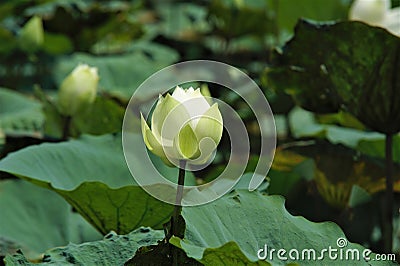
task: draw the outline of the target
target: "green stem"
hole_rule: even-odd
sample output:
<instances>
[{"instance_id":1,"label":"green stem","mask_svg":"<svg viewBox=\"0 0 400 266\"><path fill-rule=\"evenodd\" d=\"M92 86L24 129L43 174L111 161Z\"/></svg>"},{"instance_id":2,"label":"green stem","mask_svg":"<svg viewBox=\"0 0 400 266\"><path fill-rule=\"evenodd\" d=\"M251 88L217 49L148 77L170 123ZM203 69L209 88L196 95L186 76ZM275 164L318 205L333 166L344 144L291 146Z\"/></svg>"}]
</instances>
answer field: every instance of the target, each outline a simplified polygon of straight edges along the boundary
<instances>
[{"instance_id":1,"label":"green stem","mask_svg":"<svg viewBox=\"0 0 400 266\"><path fill-rule=\"evenodd\" d=\"M393 154L392 150L393 140L393 135L387 133L386 137L385 142L386 180L386 199L384 211L383 227L384 247L384 252L388 253L392 252L393 232L393 220L394 198L394 191L393 186L394 182L393 177Z\"/></svg>"},{"instance_id":2,"label":"green stem","mask_svg":"<svg viewBox=\"0 0 400 266\"><path fill-rule=\"evenodd\" d=\"M180 229L179 217L181 214L182 206L181 208L181 203L183 196L184 183L185 175L185 171L186 161L182 160L181 159L180 164L178 179L178 184L176 198L171 224L171 229L172 233L170 235L176 236L180 236L181 227ZM178 249L174 247L173 248L172 256L173 258L173 265L177 266L178 264L179 266L179 256Z\"/></svg>"},{"instance_id":3,"label":"green stem","mask_svg":"<svg viewBox=\"0 0 400 266\"><path fill-rule=\"evenodd\" d=\"M69 136L70 132L71 124L72 120L72 116L64 116L63 119L63 123L62 140L67 140Z\"/></svg>"},{"instance_id":4,"label":"green stem","mask_svg":"<svg viewBox=\"0 0 400 266\"><path fill-rule=\"evenodd\" d=\"M176 197L175 206L172 219L172 235L178 236L179 232L179 225L178 220L182 210L181 203L183 196L183 192L185 175L185 171L186 161L182 160L180 162L180 166L178 180L178 185Z\"/></svg>"}]
</instances>

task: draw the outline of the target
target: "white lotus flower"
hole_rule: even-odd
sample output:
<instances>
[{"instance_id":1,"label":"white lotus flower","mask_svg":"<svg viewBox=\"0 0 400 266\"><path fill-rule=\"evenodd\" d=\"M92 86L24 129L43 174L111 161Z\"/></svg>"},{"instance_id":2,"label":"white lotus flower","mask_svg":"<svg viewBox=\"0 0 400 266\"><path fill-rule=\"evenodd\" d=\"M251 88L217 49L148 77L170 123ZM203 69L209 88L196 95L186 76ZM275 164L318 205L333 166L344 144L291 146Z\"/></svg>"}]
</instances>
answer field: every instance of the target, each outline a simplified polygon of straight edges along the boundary
<instances>
[{"instance_id":1,"label":"white lotus flower","mask_svg":"<svg viewBox=\"0 0 400 266\"><path fill-rule=\"evenodd\" d=\"M84 110L94 102L96 96L99 77L97 72L97 68L91 67L85 64L80 64L64 79L60 87L58 95L58 109L63 115L72 116Z\"/></svg>"},{"instance_id":2,"label":"white lotus flower","mask_svg":"<svg viewBox=\"0 0 400 266\"><path fill-rule=\"evenodd\" d=\"M391 4L390 0L355 0L352 5L349 12L349 20L356 20L364 22L373 26L378 26L386 29L390 32L395 35L400 36L400 6L392 9L390 8Z\"/></svg>"},{"instance_id":3,"label":"white lotus flower","mask_svg":"<svg viewBox=\"0 0 400 266\"><path fill-rule=\"evenodd\" d=\"M195 90L191 87L187 91L177 86L172 95L168 94L164 97L160 96L151 118L151 129L147 124L142 114L141 125L144 141L148 149L156 155L162 158L164 162L170 165L171 161L175 163L180 160L191 160L190 164L203 164L207 162L219 143L222 135L223 127L223 120L216 102L211 107L206 99L201 93L199 88Z\"/></svg>"}]
</instances>

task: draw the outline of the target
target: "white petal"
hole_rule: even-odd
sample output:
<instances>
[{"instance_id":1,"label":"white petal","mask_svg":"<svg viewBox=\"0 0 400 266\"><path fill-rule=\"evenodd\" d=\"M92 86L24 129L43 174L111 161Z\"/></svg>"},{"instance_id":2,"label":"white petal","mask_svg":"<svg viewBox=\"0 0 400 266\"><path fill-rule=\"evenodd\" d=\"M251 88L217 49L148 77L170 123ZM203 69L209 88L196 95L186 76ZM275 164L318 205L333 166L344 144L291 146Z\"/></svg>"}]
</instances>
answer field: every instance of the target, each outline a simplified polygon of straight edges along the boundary
<instances>
[{"instance_id":1,"label":"white petal","mask_svg":"<svg viewBox=\"0 0 400 266\"><path fill-rule=\"evenodd\" d=\"M195 128L201 115L205 113L210 107L210 105L207 101L202 95L199 89L194 90L191 86L188 90L184 90L180 87L176 87L176 88L172 95L173 98L181 103L185 108L191 119L190 123L193 128Z\"/></svg>"},{"instance_id":2,"label":"white petal","mask_svg":"<svg viewBox=\"0 0 400 266\"><path fill-rule=\"evenodd\" d=\"M151 129L153 133L163 146L170 146L172 142L179 130L190 118L184 106L178 101L171 96L172 95L167 94L164 99L162 97L154 110L152 117L152 122Z\"/></svg>"},{"instance_id":3,"label":"white petal","mask_svg":"<svg viewBox=\"0 0 400 266\"><path fill-rule=\"evenodd\" d=\"M149 127L148 126L142 114L141 115L141 129L143 138L146 145L148 149L156 155L162 158L166 156L165 155L162 147L161 144L153 134Z\"/></svg>"},{"instance_id":4,"label":"white petal","mask_svg":"<svg viewBox=\"0 0 400 266\"><path fill-rule=\"evenodd\" d=\"M189 124L186 124L179 132L174 141L174 147L179 154L181 158L179 159L190 159L194 157L199 155L198 152L198 141L195 134L193 130Z\"/></svg>"},{"instance_id":5,"label":"white petal","mask_svg":"<svg viewBox=\"0 0 400 266\"><path fill-rule=\"evenodd\" d=\"M204 138L211 138L215 143L215 147L220 141L222 136L223 128L223 121L222 116L218 108L218 104L216 103L208 109L201 118L195 129L195 132L198 139L200 142Z\"/></svg>"},{"instance_id":6,"label":"white petal","mask_svg":"<svg viewBox=\"0 0 400 266\"><path fill-rule=\"evenodd\" d=\"M187 96L185 90L178 86L177 86L172 94L172 97L177 100L177 101L182 102L186 100L187 100Z\"/></svg>"}]
</instances>

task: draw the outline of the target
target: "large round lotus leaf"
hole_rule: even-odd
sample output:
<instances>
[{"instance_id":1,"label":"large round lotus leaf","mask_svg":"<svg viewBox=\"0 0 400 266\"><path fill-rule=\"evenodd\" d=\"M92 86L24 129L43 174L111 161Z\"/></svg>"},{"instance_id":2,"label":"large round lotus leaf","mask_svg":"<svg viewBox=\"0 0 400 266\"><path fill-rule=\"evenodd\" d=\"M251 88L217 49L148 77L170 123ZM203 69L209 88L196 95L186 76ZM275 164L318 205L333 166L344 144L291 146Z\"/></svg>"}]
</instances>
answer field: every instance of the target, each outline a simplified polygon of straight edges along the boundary
<instances>
[{"instance_id":1,"label":"large round lotus leaf","mask_svg":"<svg viewBox=\"0 0 400 266\"><path fill-rule=\"evenodd\" d=\"M0 207L1 211L0 220L0 257L9 253L13 253L19 249L30 259L35 259L40 258L42 253L46 250L55 246L60 246L68 244L69 242L78 243L99 239L102 236L78 214L72 211L71 206L57 194L49 190L34 185L26 181L20 180L4 180L0 182Z\"/></svg>"},{"instance_id":2,"label":"large round lotus leaf","mask_svg":"<svg viewBox=\"0 0 400 266\"><path fill-rule=\"evenodd\" d=\"M65 198L82 216L102 233L105 234L112 230L123 235L141 226L150 226L157 229L161 229L163 224L169 220L173 210L173 206L158 200L147 193L138 185L134 181L127 167L122 150L121 135L85 136L79 139L58 143L47 143L26 148L10 154L0 162L0 170L16 175L39 185L55 191ZM155 162L158 171L171 181L177 180L178 169L167 167L160 160ZM132 138L137 141L137 145L143 145L141 135L132 134ZM188 184L194 184L193 175L187 175Z\"/></svg>"},{"instance_id":3,"label":"large round lotus leaf","mask_svg":"<svg viewBox=\"0 0 400 266\"><path fill-rule=\"evenodd\" d=\"M284 200L281 196L269 196L256 192L251 192L244 190L237 190L215 201L205 205L193 207L184 207L182 214L186 222L186 230L183 240L175 237L169 241L184 250L188 256L196 259L205 265L292 265L296 263L300 265L397 265L393 262L385 261L374 261L376 254L370 253L370 261L366 262L363 258L346 260L332 259L325 255L321 256L321 250L331 248L340 250L350 258L348 249L361 256L365 248L360 245L349 242L340 228L333 222L315 223L298 216L293 216L285 209ZM257 252L262 249L259 255L264 256L264 249L268 252L274 249L272 257L267 254L265 260L259 260ZM276 256L279 249L286 249L286 259L280 259ZM295 252L289 255L291 249L299 251L298 259ZM338 244L345 243L345 247L339 249ZM315 249L316 253L308 252ZM209 226L211 220L214 226Z\"/></svg>"}]
</instances>

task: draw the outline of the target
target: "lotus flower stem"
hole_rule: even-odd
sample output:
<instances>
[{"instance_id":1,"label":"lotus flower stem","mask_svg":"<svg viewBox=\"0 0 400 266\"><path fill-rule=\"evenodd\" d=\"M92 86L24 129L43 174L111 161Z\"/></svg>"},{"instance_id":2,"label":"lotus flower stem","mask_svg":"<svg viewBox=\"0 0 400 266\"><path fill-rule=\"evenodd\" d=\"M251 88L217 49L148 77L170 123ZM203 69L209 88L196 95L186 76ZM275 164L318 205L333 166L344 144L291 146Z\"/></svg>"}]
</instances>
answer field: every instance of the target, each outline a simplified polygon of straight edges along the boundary
<instances>
[{"instance_id":1,"label":"lotus flower stem","mask_svg":"<svg viewBox=\"0 0 400 266\"><path fill-rule=\"evenodd\" d=\"M384 252L388 253L392 252L393 232L393 216L394 198L393 183L394 185L393 174L393 153L392 149L393 141L393 135L387 133L385 140L386 173L386 199L384 211L383 227L384 247Z\"/></svg>"},{"instance_id":2,"label":"lotus flower stem","mask_svg":"<svg viewBox=\"0 0 400 266\"><path fill-rule=\"evenodd\" d=\"M183 235L180 235L182 230L181 229L182 224L179 221L179 217L181 214L182 209L181 204L181 203L183 196L183 192L185 175L185 171L186 161L184 160L180 160L178 179L178 185L177 190L175 207L173 213L173 215L171 221L171 228L172 234L171 232L170 236L175 236L182 237L183 239ZM177 248L173 248L172 251L172 257L173 261L172 265L177 266L179 265L179 253Z\"/></svg>"},{"instance_id":3,"label":"lotus flower stem","mask_svg":"<svg viewBox=\"0 0 400 266\"><path fill-rule=\"evenodd\" d=\"M71 124L72 120L72 116L63 116L63 123L62 140L67 140L69 136L70 132Z\"/></svg>"},{"instance_id":4,"label":"lotus flower stem","mask_svg":"<svg viewBox=\"0 0 400 266\"><path fill-rule=\"evenodd\" d=\"M179 236L179 230L180 232L179 223L179 217L181 213L182 207L181 208L181 203L183 196L183 192L185 175L185 171L186 161L181 159L180 164L178 179L178 185L176 197L176 202L173 214L172 221L172 235Z\"/></svg>"}]
</instances>

